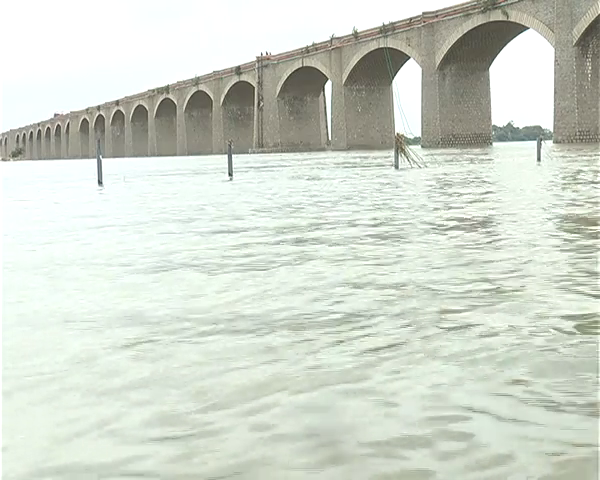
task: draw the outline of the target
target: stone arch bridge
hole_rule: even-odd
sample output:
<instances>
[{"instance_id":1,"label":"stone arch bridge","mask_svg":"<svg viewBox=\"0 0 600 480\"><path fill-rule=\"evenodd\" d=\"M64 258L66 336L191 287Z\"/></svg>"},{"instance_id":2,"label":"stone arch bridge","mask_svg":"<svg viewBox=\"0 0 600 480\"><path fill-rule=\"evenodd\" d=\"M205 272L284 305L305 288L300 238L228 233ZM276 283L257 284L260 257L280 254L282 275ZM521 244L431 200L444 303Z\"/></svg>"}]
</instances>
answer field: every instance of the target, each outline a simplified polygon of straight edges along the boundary
<instances>
[{"instance_id":1,"label":"stone arch bridge","mask_svg":"<svg viewBox=\"0 0 600 480\"><path fill-rule=\"evenodd\" d=\"M261 56L249 63L66 114L0 134L0 145L3 158L20 146L28 159L55 158L86 158L94 155L96 138L100 139L105 157L195 155L225 152L226 139L232 138L236 151L297 151L329 148L338 149L391 149L394 129L392 86L393 77L410 58L414 59L422 68L422 143L424 147L471 146L491 144L491 112L489 67L502 49L524 30L533 29L545 38L555 49L554 141L558 143L600 142L600 0L477 0L421 15L277 55ZM331 136L328 131L324 86L329 79L332 86Z\"/></svg>"}]
</instances>

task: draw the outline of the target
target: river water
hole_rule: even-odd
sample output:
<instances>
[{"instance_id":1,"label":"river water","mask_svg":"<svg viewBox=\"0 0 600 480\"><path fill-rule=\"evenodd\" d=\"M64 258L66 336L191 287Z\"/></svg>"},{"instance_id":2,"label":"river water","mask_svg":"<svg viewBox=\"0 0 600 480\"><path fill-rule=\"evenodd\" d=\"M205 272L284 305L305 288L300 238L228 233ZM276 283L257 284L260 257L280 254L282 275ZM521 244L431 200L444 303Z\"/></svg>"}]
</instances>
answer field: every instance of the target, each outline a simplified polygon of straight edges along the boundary
<instances>
[{"instance_id":1,"label":"river water","mask_svg":"<svg viewBox=\"0 0 600 480\"><path fill-rule=\"evenodd\" d=\"M546 146L542 165L535 165L535 143L498 145L491 149L424 151L427 168L392 170L390 153L329 153L235 157L236 180L227 182L225 157L104 160L105 189L95 185L95 161L16 162L2 165L3 263L3 471L5 479L101 479L116 478L183 479L592 479L598 468L598 343L600 332L598 262L600 160L598 148Z\"/></svg>"}]
</instances>

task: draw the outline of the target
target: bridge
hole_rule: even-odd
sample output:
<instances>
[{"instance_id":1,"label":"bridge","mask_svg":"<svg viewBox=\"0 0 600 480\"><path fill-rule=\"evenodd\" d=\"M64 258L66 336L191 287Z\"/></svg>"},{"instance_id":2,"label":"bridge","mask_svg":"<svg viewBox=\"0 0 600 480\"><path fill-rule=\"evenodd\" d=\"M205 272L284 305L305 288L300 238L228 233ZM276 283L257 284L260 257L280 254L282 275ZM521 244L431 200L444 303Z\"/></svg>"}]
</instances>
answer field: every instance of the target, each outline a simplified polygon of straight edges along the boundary
<instances>
[{"instance_id":1,"label":"bridge","mask_svg":"<svg viewBox=\"0 0 600 480\"><path fill-rule=\"evenodd\" d=\"M86 158L95 155L95 144L98 137L106 157L194 155L224 153L227 139L232 139L237 152L305 151L330 148L334 150L392 148L394 130L392 80L409 58L415 60L422 69L422 147L451 147L489 145L492 141L489 67L503 48L526 29L533 29L545 38L555 49L554 98L554 143L594 143L600 141L600 0L479 0L465 3L329 40L277 55L260 55L255 61L66 114L2 133L0 139L1 153L5 158L17 147L21 147L27 159ZM331 80L331 136L328 131L324 85Z\"/></svg>"}]
</instances>

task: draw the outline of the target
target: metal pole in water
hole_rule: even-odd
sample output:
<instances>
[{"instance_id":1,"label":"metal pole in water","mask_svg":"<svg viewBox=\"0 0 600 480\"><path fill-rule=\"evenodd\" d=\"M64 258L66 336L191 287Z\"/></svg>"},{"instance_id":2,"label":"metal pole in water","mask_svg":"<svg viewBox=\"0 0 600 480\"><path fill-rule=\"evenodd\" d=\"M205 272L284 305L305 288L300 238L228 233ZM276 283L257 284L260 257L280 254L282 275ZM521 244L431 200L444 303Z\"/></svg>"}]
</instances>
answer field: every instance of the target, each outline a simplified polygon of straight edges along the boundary
<instances>
[{"instance_id":1,"label":"metal pole in water","mask_svg":"<svg viewBox=\"0 0 600 480\"><path fill-rule=\"evenodd\" d=\"M232 146L232 140L229 140L228 143L227 153L228 165L228 172L229 180L233 180L233 167Z\"/></svg>"},{"instance_id":2,"label":"metal pole in water","mask_svg":"<svg viewBox=\"0 0 600 480\"><path fill-rule=\"evenodd\" d=\"M399 147L397 142L395 142L394 147L394 167L397 171L399 168Z\"/></svg>"},{"instance_id":3,"label":"metal pole in water","mask_svg":"<svg viewBox=\"0 0 600 480\"><path fill-rule=\"evenodd\" d=\"M102 154L101 149L100 140L98 137L97 142L97 153L96 157L97 161L97 176L98 186L102 187L103 185L102 161Z\"/></svg>"},{"instance_id":4,"label":"metal pole in water","mask_svg":"<svg viewBox=\"0 0 600 480\"><path fill-rule=\"evenodd\" d=\"M542 138L540 135L537 140L537 163L541 163L541 159L542 143Z\"/></svg>"}]
</instances>

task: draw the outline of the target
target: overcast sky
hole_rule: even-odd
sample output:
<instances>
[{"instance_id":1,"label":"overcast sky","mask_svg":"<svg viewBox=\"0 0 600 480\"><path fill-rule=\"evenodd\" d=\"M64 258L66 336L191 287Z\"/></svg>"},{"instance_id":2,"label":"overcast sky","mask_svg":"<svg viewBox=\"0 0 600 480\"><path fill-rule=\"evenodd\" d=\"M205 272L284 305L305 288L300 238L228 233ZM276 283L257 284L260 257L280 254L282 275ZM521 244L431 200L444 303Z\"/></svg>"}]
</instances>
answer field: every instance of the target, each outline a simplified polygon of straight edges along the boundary
<instances>
[{"instance_id":1,"label":"overcast sky","mask_svg":"<svg viewBox=\"0 0 600 480\"><path fill-rule=\"evenodd\" d=\"M25 2L4 0L2 12L3 22L2 34L7 48L3 49L2 96L0 132L46 119L55 113L81 109L132 94L252 60L262 51L281 52L351 32L354 26L360 30L459 3L455 0L371 0L367 2L308 0L292 3L270 0L169 0L107 0L91 3L78 0L32 0ZM513 119L517 125L536 124L552 129L553 111L553 49L543 37L532 31L527 31L509 44L491 66L493 122L501 125ZM401 104L413 133L420 134L421 70L412 60L396 76Z\"/></svg>"}]
</instances>

